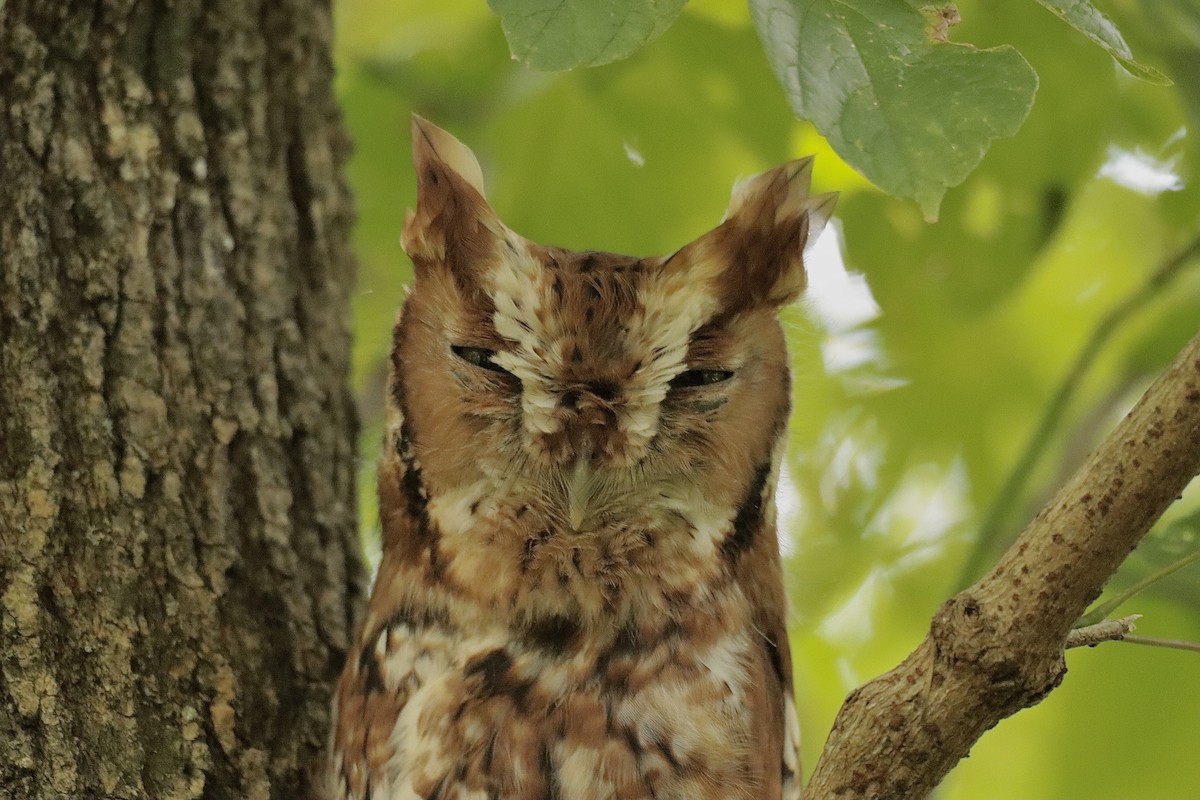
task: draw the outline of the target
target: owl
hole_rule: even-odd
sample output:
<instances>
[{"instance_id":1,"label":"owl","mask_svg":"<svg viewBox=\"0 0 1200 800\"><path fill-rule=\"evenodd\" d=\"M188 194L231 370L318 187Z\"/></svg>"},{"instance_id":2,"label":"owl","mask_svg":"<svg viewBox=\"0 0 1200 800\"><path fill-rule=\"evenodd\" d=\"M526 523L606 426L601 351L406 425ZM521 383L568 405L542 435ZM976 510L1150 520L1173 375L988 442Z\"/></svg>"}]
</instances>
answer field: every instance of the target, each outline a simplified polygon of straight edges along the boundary
<instances>
[{"instance_id":1,"label":"owl","mask_svg":"<svg viewBox=\"0 0 1200 800\"><path fill-rule=\"evenodd\" d=\"M330 773L331 796L357 800L706 800L798 798L799 754L774 499L790 405L789 364L777 311L805 287L804 250L830 216L834 197L808 194L811 160L794 161L738 184L724 222L667 257L641 258L539 245L506 228L486 201L479 163L464 143L418 117L412 126L419 201L405 219L401 243L414 264L414 283L393 329L384 450L378 477L383 556L363 623L338 687Z\"/></svg>"}]
</instances>

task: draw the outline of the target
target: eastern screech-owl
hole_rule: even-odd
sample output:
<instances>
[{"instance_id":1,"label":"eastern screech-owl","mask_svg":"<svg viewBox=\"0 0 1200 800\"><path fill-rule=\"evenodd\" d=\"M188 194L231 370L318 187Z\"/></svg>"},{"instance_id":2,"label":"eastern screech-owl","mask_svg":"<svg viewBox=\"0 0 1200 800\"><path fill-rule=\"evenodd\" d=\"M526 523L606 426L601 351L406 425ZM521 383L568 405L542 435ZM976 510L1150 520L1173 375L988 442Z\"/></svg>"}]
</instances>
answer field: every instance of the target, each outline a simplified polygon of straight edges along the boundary
<instances>
[{"instance_id":1,"label":"eastern screech-owl","mask_svg":"<svg viewBox=\"0 0 1200 800\"><path fill-rule=\"evenodd\" d=\"M808 196L810 160L792 162L739 183L723 224L668 257L642 258L541 246L508 230L485 200L480 166L469 149L449 134L418 117L413 130L419 204L405 219L402 242L415 267L415 285L394 328L385 451L378 475L384 551L366 617L340 682L331 774L335 796L361 799L545 800L795 798L799 795L798 743L773 497L790 407L789 368L777 311L805 287L803 252L830 215L833 196Z\"/></svg>"}]
</instances>

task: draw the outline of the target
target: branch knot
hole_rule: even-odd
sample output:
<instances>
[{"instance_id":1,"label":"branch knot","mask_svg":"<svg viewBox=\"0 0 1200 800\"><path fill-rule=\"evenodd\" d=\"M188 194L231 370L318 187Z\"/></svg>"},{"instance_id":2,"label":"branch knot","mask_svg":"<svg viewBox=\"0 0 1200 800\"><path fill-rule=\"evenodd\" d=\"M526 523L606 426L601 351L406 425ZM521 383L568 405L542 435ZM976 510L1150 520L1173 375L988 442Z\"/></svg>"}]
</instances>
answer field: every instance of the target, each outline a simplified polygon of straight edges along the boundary
<instances>
[{"instance_id":1,"label":"branch knot","mask_svg":"<svg viewBox=\"0 0 1200 800\"><path fill-rule=\"evenodd\" d=\"M1034 635L1037 631L1021 630L1010 609L1001 604L983 600L969 589L947 600L932 620L930 635L935 647L934 673L946 675L946 680L955 685L970 685L979 701L990 708L1001 709L1033 705L1060 684L1066 670L1061 643Z\"/></svg>"}]
</instances>

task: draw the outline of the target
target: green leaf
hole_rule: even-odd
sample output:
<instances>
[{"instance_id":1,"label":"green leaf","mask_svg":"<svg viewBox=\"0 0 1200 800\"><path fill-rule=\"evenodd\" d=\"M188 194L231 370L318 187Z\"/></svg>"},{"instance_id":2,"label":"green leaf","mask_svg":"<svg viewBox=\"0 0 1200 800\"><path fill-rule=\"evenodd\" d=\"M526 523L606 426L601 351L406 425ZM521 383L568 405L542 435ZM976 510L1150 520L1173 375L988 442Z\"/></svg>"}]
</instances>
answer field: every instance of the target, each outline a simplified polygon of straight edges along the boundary
<instances>
[{"instance_id":1,"label":"green leaf","mask_svg":"<svg viewBox=\"0 0 1200 800\"><path fill-rule=\"evenodd\" d=\"M1162 85L1171 85L1172 81L1159 71L1134 60L1130 49L1114 23L1086 0L1036 0L1042 5L1079 32L1105 50L1133 76L1153 84Z\"/></svg>"},{"instance_id":2,"label":"green leaf","mask_svg":"<svg viewBox=\"0 0 1200 800\"><path fill-rule=\"evenodd\" d=\"M489 7L500 17L513 57L537 69L547 71L567 70L580 66L598 66L628 57L642 46L662 34L675 20L682 10L686 0L540 0L489 0Z\"/></svg>"},{"instance_id":3,"label":"green leaf","mask_svg":"<svg viewBox=\"0 0 1200 800\"><path fill-rule=\"evenodd\" d=\"M946 189L962 182L983 157L993 139L1014 135L1031 109L1038 76L1018 52L1007 46L983 51L967 45L931 42L925 34L925 18L908 4L891 0L751 0L751 12L768 57L796 115L812 121L842 158L887 192L916 200L927 219L934 220Z\"/></svg>"}]
</instances>

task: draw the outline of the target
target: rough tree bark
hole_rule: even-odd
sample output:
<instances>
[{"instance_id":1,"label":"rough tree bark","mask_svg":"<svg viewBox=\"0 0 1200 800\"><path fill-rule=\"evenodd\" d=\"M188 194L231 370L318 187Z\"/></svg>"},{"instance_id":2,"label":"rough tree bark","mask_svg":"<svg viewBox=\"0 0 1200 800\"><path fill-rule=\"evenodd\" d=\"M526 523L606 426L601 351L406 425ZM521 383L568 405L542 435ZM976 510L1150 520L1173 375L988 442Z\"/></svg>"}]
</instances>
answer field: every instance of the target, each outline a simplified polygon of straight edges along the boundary
<instances>
[{"instance_id":1,"label":"rough tree bark","mask_svg":"<svg viewBox=\"0 0 1200 800\"><path fill-rule=\"evenodd\" d=\"M351 200L340 172L348 149L331 93L331 8L298 0L105 0L101 2L0 1L0 798L301 798L326 741L330 689L343 660L350 625L364 588L354 521L354 417L348 389Z\"/></svg>"}]
</instances>

